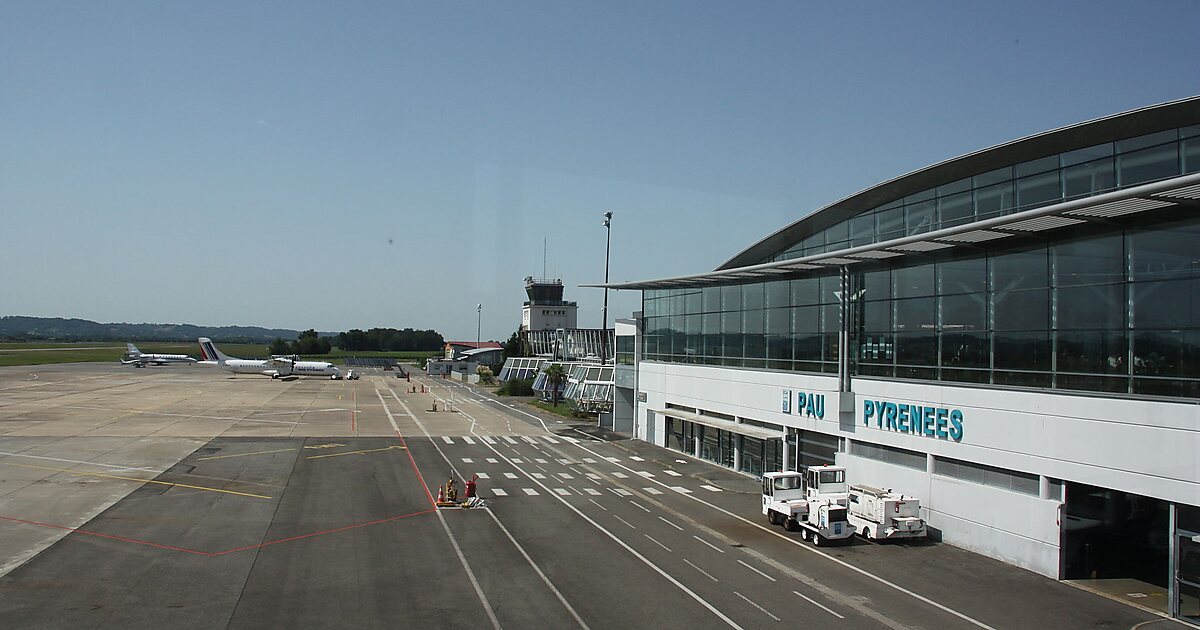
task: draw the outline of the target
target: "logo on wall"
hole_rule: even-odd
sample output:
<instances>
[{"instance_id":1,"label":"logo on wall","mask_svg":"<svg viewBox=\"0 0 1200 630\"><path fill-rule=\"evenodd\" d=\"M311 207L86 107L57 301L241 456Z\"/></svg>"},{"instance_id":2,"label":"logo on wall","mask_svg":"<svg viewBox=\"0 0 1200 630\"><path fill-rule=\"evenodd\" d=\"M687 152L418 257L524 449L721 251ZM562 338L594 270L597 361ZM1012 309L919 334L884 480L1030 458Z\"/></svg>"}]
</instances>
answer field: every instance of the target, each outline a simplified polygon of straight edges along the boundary
<instances>
[{"instance_id":1,"label":"logo on wall","mask_svg":"<svg viewBox=\"0 0 1200 630\"><path fill-rule=\"evenodd\" d=\"M791 390L782 390L782 404L781 409L782 413L787 414L791 414L791 404L792 394Z\"/></svg>"},{"instance_id":2,"label":"logo on wall","mask_svg":"<svg viewBox=\"0 0 1200 630\"><path fill-rule=\"evenodd\" d=\"M875 428L961 442L963 435L963 414L960 410L882 401L865 400L863 410L863 426L871 426L873 421Z\"/></svg>"},{"instance_id":3,"label":"logo on wall","mask_svg":"<svg viewBox=\"0 0 1200 630\"><path fill-rule=\"evenodd\" d=\"M803 415L819 419L823 419L825 411L825 395L819 394L800 392L797 395L797 413Z\"/></svg>"}]
</instances>

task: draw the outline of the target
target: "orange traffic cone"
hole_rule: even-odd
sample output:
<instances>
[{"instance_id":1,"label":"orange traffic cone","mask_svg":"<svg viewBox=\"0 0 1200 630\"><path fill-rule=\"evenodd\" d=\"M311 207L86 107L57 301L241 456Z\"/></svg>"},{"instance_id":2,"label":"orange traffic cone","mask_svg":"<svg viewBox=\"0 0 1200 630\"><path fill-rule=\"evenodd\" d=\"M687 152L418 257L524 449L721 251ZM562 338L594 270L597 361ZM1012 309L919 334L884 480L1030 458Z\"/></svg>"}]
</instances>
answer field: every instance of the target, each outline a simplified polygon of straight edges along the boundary
<instances>
[{"instance_id":1,"label":"orange traffic cone","mask_svg":"<svg viewBox=\"0 0 1200 630\"><path fill-rule=\"evenodd\" d=\"M438 493L436 501L439 505L440 504L445 502L444 490L444 486L438 485Z\"/></svg>"}]
</instances>

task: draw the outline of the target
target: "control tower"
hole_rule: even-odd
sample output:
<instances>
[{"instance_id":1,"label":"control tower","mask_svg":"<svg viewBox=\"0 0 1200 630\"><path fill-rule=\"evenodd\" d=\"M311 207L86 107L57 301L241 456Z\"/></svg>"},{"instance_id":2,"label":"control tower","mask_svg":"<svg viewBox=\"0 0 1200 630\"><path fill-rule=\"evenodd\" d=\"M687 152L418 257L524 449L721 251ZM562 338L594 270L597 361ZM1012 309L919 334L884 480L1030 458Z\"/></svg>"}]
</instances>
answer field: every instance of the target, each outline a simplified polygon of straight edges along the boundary
<instances>
[{"instance_id":1,"label":"control tower","mask_svg":"<svg viewBox=\"0 0 1200 630\"><path fill-rule=\"evenodd\" d=\"M523 303L521 331L531 331L572 329L577 327L577 302L563 300L564 288L561 279L537 279L529 276L524 279L528 300Z\"/></svg>"}]
</instances>

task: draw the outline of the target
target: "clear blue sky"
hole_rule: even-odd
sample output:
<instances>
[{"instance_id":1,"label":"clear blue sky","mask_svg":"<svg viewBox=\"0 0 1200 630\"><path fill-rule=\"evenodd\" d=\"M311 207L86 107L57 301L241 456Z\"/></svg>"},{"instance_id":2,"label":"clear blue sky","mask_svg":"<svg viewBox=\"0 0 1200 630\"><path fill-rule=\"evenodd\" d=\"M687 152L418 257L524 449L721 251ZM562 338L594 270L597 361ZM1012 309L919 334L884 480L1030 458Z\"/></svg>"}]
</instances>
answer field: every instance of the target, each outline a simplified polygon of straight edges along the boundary
<instances>
[{"instance_id":1,"label":"clear blue sky","mask_svg":"<svg viewBox=\"0 0 1200 630\"><path fill-rule=\"evenodd\" d=\"M677 2L88 2L12 1L0 5L0 314L79 317L103 321L257 325L337 331L375 326L433 328L450 338L474 339L477 303L483 303L483 337L503 339L518 326L524 275L543 275L543 238L549 241L546 272L565 281L583 327L600 325L601 291L576 287L604 278L603 210L614 210L611 279L645 279L711 270L753 242L813 210L875 183L950 157L1071 123L1200 93L1200 2L695 2ZM610 293L610 318L638 309L639 292Z\"/></svg>"}]
</instances>

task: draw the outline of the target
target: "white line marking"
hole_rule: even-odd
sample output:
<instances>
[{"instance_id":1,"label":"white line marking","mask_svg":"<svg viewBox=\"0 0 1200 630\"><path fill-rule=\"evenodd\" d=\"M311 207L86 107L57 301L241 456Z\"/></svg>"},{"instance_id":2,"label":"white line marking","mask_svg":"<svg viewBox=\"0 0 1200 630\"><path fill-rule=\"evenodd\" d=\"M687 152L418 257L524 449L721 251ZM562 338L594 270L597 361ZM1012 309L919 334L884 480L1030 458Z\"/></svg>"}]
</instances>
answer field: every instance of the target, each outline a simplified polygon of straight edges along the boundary
<instances>
[{"instance_id":1,"label":"white line marking","mask_svg":"<svg viewBox=\"0 0 1200 630\"><path fill-rule=\"evenodd\" d=\"M601 492L593 488L584 488L584 491L589 494L594 496L598 496L602 494Z\"/></svg>"},{"instance_id":2,"label":"white line marking","mask_svg":"<svg viewBox=\"0 0 1200 630\"><path fill-rule=\"evenodd\" d=\"M637 474L645 478L653 478L654 476L653 474L647 471L636 471Z\"/></svg>"},{"instance_id":3,"label":"white line marking","mask_svg":"<svg viewBox=\"0 0 1200 630\"><path fill-rule=\"evenodd\" d=\"M600 480L601 478L600 476L594 473L586 473L586 475L589 479L596 480Z\"/></svg>"},{"instance_id":4,"label":"white line marking","mask_svg":"<svg viewBox=\"0 0 1200 630\"><path fill-rule=\"evenodd\" d=\"M548 462L546 459L542 458L535 458L534 461L539 464L547 464Z\"/></svg>"},{"instance_id":5,"label":"white line marking","mask_svg":"<svg viewBox=\"0 0 1200 630\"><path fill-rule=\"evenodd\" d=\"M689 489L682 486L671 486L670 488L675 491L682 494L689 494L693 491Z\"/></svg>"},{"instance_id":6,"label":"white line marking","mask_svg":"<svg viewBox=\"0 0 1200 630\"><path fill-rule=\"evenodd\" d=\"M620 472L615 472L611 474L613 476L620 479L627 479L628 475L625 474Z\"/></svg>"},{"instance_id":7,"label":"white line marking","mask_svg":"<svg viewBox=\"0 0 1200 630\"><path fill-rule=\"evenodd\" d=\"M467 436L462 436L462 439L466 441L467 444L473 445L476 443L475 442L471 437Z\"/></svg>"},{"instance_id":8,"label":"white line marking","mask_svg":"<svg viewBox=\"0 0 1200 630\"><path fill-rule=\"evenodd\" d=\"M605 508L600 504L594 500L589 498L588 500L598 507L602 510L605 511L609 511Z\"/></svg>"},{"instance_id":9,"label":"white line marking","mask_svg":"<svg viewBox=\"0 0 1200 630\"><path fill-rule=\"evenodd\" d=\"M514 458L510 461L515 464L523 464L524 462L519 458Z\"/></svg>"},{"instance_id":10,"label":"white line marking","mask_svg":"<svg viewBox=\"0 0 1200 630\"><path fill-rule=\"evenodd\" d=\"M572 474L563 472L565 473L558 473L558 476L564 479L574 479L573 475Z\"/></svg>"},{"instance_id":11,"label":"white line marking","mask_svg":"<svg viewBox=\"0 0 1200 630\"><path fill-rule=\"evenodd\" d=\"M642 488L643 491L649 494L654 495L659 495L664 494L656 488L650 487Z\"/></svg>"},{"instance_id":12,"label":"white line marking","mask_svg":"<svg viewBox=\"0 0 1200 630\"><path fill-rule=\"evenodd\" d=\"M538 493L535 489L531 488L523 488L523 492L524 491L526 495L532 496L536 496L539 494Z\"/></svg>"},{"instance_id":13,"label":"white line marking","mask_svg":"<svg viewBox=\"0 0 1200 630\"><path fill-rule=\"evenodd\" d=\"M467 464L471 464L474 463L472 458L462 458L462 462Z\"/></svg>"},{"instance_id":14,"label":"white line marking","mask_svg":"<svg viewBox=\"0 0 1200 630\"><path fill-rule=\"evenodd\" d=\"M596 460L592 458L588 458L586 457L581 460L585 463L591 464L595 464Z\"/></svg>"},{"instance_id":15,"label":"white line marking","mask_svg":"<svg viewBox=\"0 0 1200 630\"><path fill-rule=\"evenodd\" d=\"M578 440L574 438L567 436L558 436L562 439L568 442L569 443L574 444L578 443Z\"/></svg>"},{"instance_id":16,"label":"white line marking","mask_svg":"<svg viewBox=\"0 0 1200 630\"><path fill-rule=\"evenodd\" d=\"M502 436L504 440L508 442L510 444L516 444L517 442L513 437L505 435L506 436Z\"/></svg>"},{"instance_id":17,"label":"white line marking","mask_svg":"<svg viewBox=\"0 0 1200 630\"><path fill-rule=\"evenodd\" d=\"M614 517L615 518L623 523L633 529L637 529L636 526L635 526L624 519L617 515L613 515Z\"/></svg>"},{"instance_id":18,"label":"white line marking","mask_svg":"<svg viewBox=\"0 0 1200 630\"><path fill-rule=\"evenodd\" d=\"M737 591L733 591L733 593L762 612L770 617L776 621L781 621L781 619L768 611L761 606L752 601Z\"/></svg>"},{"instance_id":19,"label":"white line marking","mask_svg":"<svg viewBox=\"0 0 1200 630\"><path fill-rule=\"evenodd\" d=\"M631 496L632 494L631 492L625 489L621 488L615 488L610 490L614 491L613 492L621 496Z\"/></svg>"},{"instance_id":20,"label":"white line marking","mask_svg":"<svg viewBox=\"0 0 1200 630\"><path fill-rule=\"evenodd\" d=\"M629 502L636 507L646 512L650 514L651 510L634 501L630 500Z\"/></svg>"},{"instance_id":21,"label":"white line marking","mask_svg":"<svg viewBox=\"0 0 1200 630\"><path fill-rule=\"evenodd\" d=\"M718 579L702 569L685 558L683 561L693 568L701 573L710 579L715 582L719 581Z\"/></svg>"},{"instance_id":22,"label":"white line marking","mask_svg":"<svg viewBox=\"0 0 1200 630\"><path fill-rule=\"evenodd\" d=\"M497 464L498 460L494 458L486 458L485 461L489 464Z\"/></svg>"},{"instance_id":23,"label":"white line marking","mask_svg":"<svg viewBox=\"0 0 1200 630\"><path fill-rule=\"evenodd\" d=\"M448 436L442 436L443 441L447 444L453 444L453 440Z\"/></svg>"},{"instance_id":24,"label":"white line marking","mask_svg":"<svg viewBox=\"0 0 1200 630\"><path fill-rule=\"evenodd\" d=\"M736 561L742 565L758 574L767 579L773 582L777 582L776 578L769 575L747 563L740 559Z\"/></svg>"},{"instance_id":25,"label":"white line marking","mask_svg":"<svg viewBox=\"0 0 1200 630\"><path fill-rule=\"evenodd\" d=\"M811 598L802 594L797 591L793 591L794 594L804 599L810 603L818 607L835 616L840 619L845 619L844 616L817 602Z\"/></svg>"},{"instance_id":26,"label":"white line marking","mask_svg":"<svg viewBox=\"0 0 1200 630\"><path fill-rule=\"evenodd\" d=\"M550 436L542 436L542 439L552 444L557 444L558 442L559 441Z\"/></svg>"},{"instance_id":27,"label":"white line marking","mask_svg":"<svg viewBox=\"0 0 1200 630\"><path fill-rule=\"evenodd\" d=\"M646 461L642 458L638 456L630 456L629 459L633 461L639 462L643 462Z\"/></svg>"},{"instance_id":28,"label":"white line marking","mask_svg":"<svg viewBox=\"0 0 1200 630\"><path fill-rule=\"evenodd\" d=\"M619 458L615 457L607 456L609 457L604 457L604 459L610 462L615 463L620 462Z\"/></svg>"},{"instance_id":29,"label":"white line marking","mask_svg":"<svg viewBox=\"0 0 1200 630\"><path fill-rule=\"evenodd\" d=\"M489 477L488 473L482 472L478 472L474 474L480 479L488 479Z\"/></svg>"},{"instance_id":30,"label":"white line marking","mask_svg":"<svg viewBox=\"0 0 1200 630\"><path fill-rule=\"evenodd\" d=\"M483 441L487 444L495 444L496 440L490 436L482 436Z\"/></svg>"},{"instance_id":31,"label":"white line marking","mask_svg":"<svg viewBox=\"0 0 1200 630\"><path fill-rule=\"evenodd\" d=\"M539 576L544 583L552 590L556 597L573 617L583 630L590 630L587 625L568 602L562 594L542 571L490 509L487 509L487 511L497 525L505 534Z\"/></svg>"},{"instance_id":32,"label":"white line marking","mask_svg":"<svg viewBox=\"0 0 1200 630\"><path fill-rule=\"evenodd\" d=\"M644 534L649 540L665 550L669 553L671 553L671 549L647 534Z\"/></svg>"},{"instance_id":33,"label":"white line marking","mask_svg":"<svg viewBox=\"0 0 1200 630\"><path fill-rule=\"evenodd\" d=\"M684 531L682 527L661 516L657 517L663 522L680 531Z\"/></svg>"},{"instance_id":34,"label":"white line marking","mask_svg":"<svg viewBox=\"0 0 1200 630\"><path fill-rule=\"evenodd\" d=\"M721 549L712 544L696 535L693 535L693 538L697 540L711 548L719 553L725 554L724 550Z\"/></svg>"},{"instance_id":35,"label":"white line marking","mask_svg":"<svg viewBox=\"0 0 1200 630\"><path fill-rule=\"evenodd\" d=\"M556 461L562 465L570 465L572 464L571 460L563 458L557 458Z\"/></svg>"},{"instance_id":36,"label":"white line marking","mask_svg":"<svg viewBox=\"0 0 1200 630\"><path fill-rule=\"evenodd\" d=\"M521 436L522 439L529 444L533 444L535 445L538 443L532 437L526 436Z\"/></svg>"},{"instance_id":37,"label":"white line marking","mask_svg":"<svg viewBox=\"0 0 1200 630\"><path fill-rule=\"evenodd\" d=\"M536 479L546 479L546 476L542 473L532 473L532 476Z\"/></svg>"},{"instance_id":38,"label":"white line marking","mask_svg":"<svg viewBox=\"0 0 1200 630\"><path fill-rule=\"evenodd\" d=\"M709 485L700 485L701 488L711 492L721 492L723 491L719 488Z\"/></svg>"},{"instance_id":39,"label":"white line marking","mask_svg":"<svg viewBox=\"0 0 1200 630\"><path fill-rule=\"evenodd\" d=\"M677 477L683 476L679 473L673 470L669 470L664 470L664 473L670 476Z\"/></svg>"},{"instance_id":40,"label":"white line marking","mask_svg":"<svg viewBox=\"0 0 1200 630\"><path fill-rule=\"evenodd\" d=\"M507 492L502 489L496 488L492 490L492 493L497 496L507 496Z\"/></svg>"},{"instance_id":41,"label":"white line marking","mask_svg":"<svg viewBox=\"0 0 1200 630\"><path fill-rule=\"evenodd\" d=\"M513 479L517 479L518 477L515 473L507 472L505 472L504 475L506 478Z\"/></svg>"},{"instance_id":42,"label":"white line marking","mask_svg":"<svg viewBox=\"0 0 1200 630\"><path fill-rule=\"evenodd\" d=\"M559 494L561 496L571 496L571 493L568 489L564 488L555 488L555 492Z\"/></svg>"},{"instance_id":43,"label":"white line marking","mask_svg":"<svg viewBox=\"0 0 1200 630\"><path fill-rule=\"evenodd\" d=\"M159 472L157 469L146 467L121 466L87 461L59 458L23 454L19 453L5 452L0 452L0 456L9 456L71 463L80 464L84 464L120 470L135 470L149 472Z\"/></svg>"}]
</instances>

